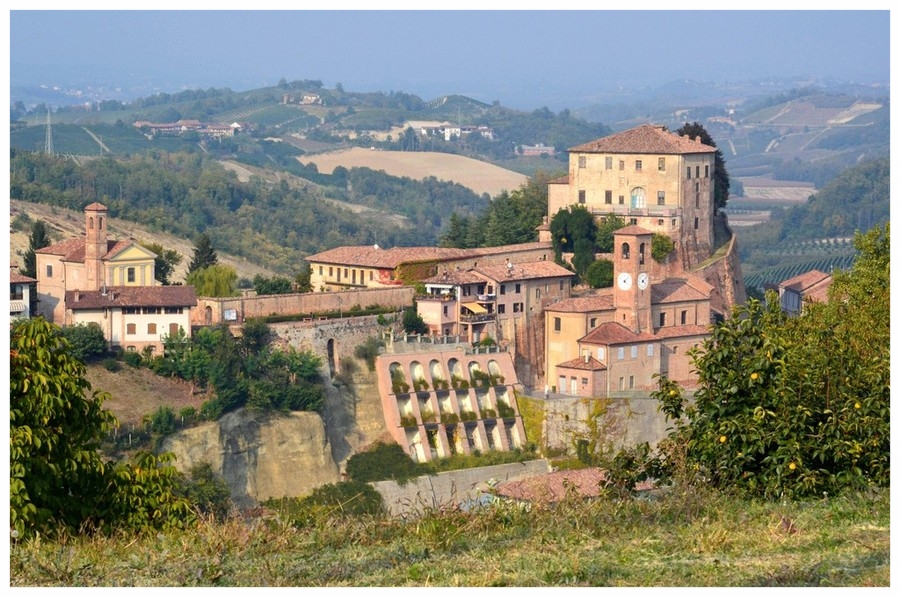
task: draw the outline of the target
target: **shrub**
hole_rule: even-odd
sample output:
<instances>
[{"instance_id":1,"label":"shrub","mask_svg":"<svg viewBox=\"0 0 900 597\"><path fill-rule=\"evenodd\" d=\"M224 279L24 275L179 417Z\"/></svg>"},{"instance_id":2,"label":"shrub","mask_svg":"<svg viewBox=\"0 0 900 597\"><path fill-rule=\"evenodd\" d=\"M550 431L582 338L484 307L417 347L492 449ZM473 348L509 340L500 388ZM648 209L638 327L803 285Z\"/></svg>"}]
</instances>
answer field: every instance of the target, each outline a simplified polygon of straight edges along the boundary
<instances>
[{"instance_id":1,"label":"shrub","mask_svg":"<svg viewBox=\"0 0 900 597\"><path fill-rule=\"evenodd\" d=\"M103 360L102 363L103 367L108 371L115 373L121 370L121 365L119 361L114 358L110 357Z\"/></svg>"},{"instance_id":2,"label":"shrub","mask_svg":"<svg viewBox=\"0 0 900 597\"><path fill-rule=\"evenodd\" d=\"M66 339L69 345L70 354L85 363L105 354L107 349L107 343L102 330L98 324L92 322L66 326L61 331L62 336Z\"/></svg>"},{"instance_id":3,"label":"shrub","mask_svg":"<svg viewBox=\"0 0 900 597\"><path fill-rule=\"evenodd\" d=\"M355 356L360 359L365 361L370 372L375 371L375 361L380 352L380 349L384 346L384 342L379 337L371 336L366 339L364 343L356 347L355 352Z\"/></svg>"},{"instance_id":4,"label":"shrub","mask_svg":"<svg viewBox=\"0 0 900 597\"><path fill-rule=\"evenodd\" d=\"M355 454L348 459L346 467L347 473L351 480L359 482L371 482L392 479L400 483L404 483L410 479L427 473L410 458L398 444L378 442L369 450Z\"/></svg>"},{"instance_id":5,"label":"shrub","mask_svg":"<svg viewBox=\"0 0 900 597\"><path fill-rule=\"evenodd\" d=\"M234 506L228 486L223 477L215 472L207 461L193 465L189 471L189 477L182 482L181 492L201 514L211 515L217 520L225 520L233 510Z\"/></svg>"},{"instance_id":6,"label":"shrub","mask_svg":"<svg viewBox=\"0 0 900 597\"><path fill-rule=\"evenodd\" d=\"M143 360L141 354L137 352L127 351L123 354L123 359L126 364L134 368L140 368Z\"/></svg>"},{"instance_id":7,"label":"shrub","mask_svg":"<svg viewBox=\"0 0 900 597\"><path fill-rule=\"evenodd\" d=\"M501 418L511 418L515 417L515 410L510 406L502 402L498 401L498 410Z\"/></svg>"}]
</instances>

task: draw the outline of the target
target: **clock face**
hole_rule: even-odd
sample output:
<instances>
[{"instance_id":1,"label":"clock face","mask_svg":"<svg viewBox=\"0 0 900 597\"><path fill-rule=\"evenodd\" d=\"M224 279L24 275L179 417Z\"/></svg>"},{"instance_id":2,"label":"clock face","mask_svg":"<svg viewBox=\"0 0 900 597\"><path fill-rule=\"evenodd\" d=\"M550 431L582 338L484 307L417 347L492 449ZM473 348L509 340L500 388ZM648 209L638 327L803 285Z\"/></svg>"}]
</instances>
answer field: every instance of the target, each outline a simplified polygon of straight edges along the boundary
<instances>
[{"instance_id":1,"label":"clock face","mask_svg":"<svg viewBox=\"0 0 900 597\"><path fill-rule=\"evenodd\" d=\"M632 284L632 280L630 274L624 272L618 275L618 284L621 290L629 290Z\"/></svg>"},{"instance_id":2,"label":"clock face","mask_svg":"<svg viewBox=\"0 0 900 597\"><path fill-rule=\"evenodd\" d=\"M649 276L645 273L641 273L638 277L637 282L639 289L643 290L646 289L649 283Z\"/></svg>"}]
</instances>

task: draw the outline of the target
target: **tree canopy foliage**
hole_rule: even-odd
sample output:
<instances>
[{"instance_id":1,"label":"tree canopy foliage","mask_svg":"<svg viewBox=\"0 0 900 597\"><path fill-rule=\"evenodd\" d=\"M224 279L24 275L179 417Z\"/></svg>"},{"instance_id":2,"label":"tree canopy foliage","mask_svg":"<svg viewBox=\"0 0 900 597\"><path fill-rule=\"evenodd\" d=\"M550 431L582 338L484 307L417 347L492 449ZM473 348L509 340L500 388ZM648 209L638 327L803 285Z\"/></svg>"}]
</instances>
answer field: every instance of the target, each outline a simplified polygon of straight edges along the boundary
<instances>
[{"instance_id":1,"label":"tree canopy foliage","mask_svg":"<svg viewBox=\"0 0 900 597\"><path fill-rule=\"evenodd\" d=\"M693 354L700 381L693 405L684 403L681 388L663 377L655 395L667 416L678 421L668 445L670 457L680 445L687 465L715 487L738 489L772 498L834 495L843 490L890 485L889 252L889 225L855 237L860 256L850 272L836 272L827 302L808 305L799 317L788 317L781 309L777 295L770 291L764 303L753 299L735 309L734 316L714 328L711 336Z\"/></svg>"},{"instance_id":2,"label":"tree canopy foliage","mask_svg":"<svg viewBox=\"0 0 900 597\"><path fill-rule=\"evenodd\" d=\"M237 296L239 293L237 289L237 274L233 267L221 264L215 264L189 273L186 278L186 284L196 287L195 291L198 296L215 297L224 297Z\"/></svg>"},{"instance_id":3,"label":"tree canopy foliage","mask_svg":"<svg viewBox=\"0 0 900 597\"><path fill-rule=\"evenodd\" d=\"M480 215L465 216L455 212L450 215L447 226L440 238L439 245L443 247L460 248L469 248L533 242L537 240L537 228L546 216L547 194L547 184L551 177L546 172L537 172L518 188L510 192L502 192L490 202Z\"/></svg>"},{"instance_id":4,"label":"tree canopy foliage","mask_svg":"<svg viewBox=\"0 0 900 597\"><path fill-rule=\"evenodd\" d=\"M109 394L93 389L85 377L86 367L72 352L60 329L40 318L17 321L11 328L10 345L10 523L19 536L100 530L163 528L183 525L194 518L189 503L175 494L178 476L171 462L171 454L156 455L139 452L131 462L116 463L103 460L99 450L101 439L116 423L115 417L102 406Z\"/></svg>"},{"instance_id":5,"label":"tree canopy foliage","mask_svg":"<svg viewBox=\"0 0 900 597\"><path fill-rule=\"evenodd\" d=\"M23 255L23 265L20 269L20 273L25 276L36 278L36 256L35 251L48 246L52 243L48 234L45 222L41 220L37 220L33 222L29 239L29 247Z\"/></svg>"},{"instance_id":6,"label":"tree canopy foliage","mask_svg":"<svg viewBox=\"0 0 900 597\"><path fill-rule=\"evenodd\" d=\"M207 419L214 420L223 414L245 406L262 410L297 411L319 411L324 404L324 391L320 379L321 359L312 352L296 350L292 347L282 349L272 346L273 332L263 320L249 318L244 324L241 338L235 338L225 326L203 327L190 339L181 330L178 335L164 337L164 353L150 361L150 366L157 374L178 377L202 387L211 387L214 396L201 406L201 415Z\"/></svg>"}]
</instances>

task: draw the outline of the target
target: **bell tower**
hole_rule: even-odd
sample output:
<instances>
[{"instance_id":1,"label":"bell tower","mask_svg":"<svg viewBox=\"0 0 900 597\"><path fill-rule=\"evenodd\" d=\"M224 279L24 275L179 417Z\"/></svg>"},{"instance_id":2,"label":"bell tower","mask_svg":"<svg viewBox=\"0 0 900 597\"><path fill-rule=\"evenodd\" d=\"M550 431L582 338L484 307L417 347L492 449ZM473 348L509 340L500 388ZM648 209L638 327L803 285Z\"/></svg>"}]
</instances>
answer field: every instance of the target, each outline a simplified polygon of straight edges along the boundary
<instances>
[{"instance_id":1,"label":"bell tower","mask_svg":"<svg viewBox=\"0 0 900 597\"><path fill-rule=\"evenodd\" d=\"M103 258L107 252L107 208L101 203L92 203L85 208L85 228L86 232L84 261L85 265L86 283L84 290L101 290L105 283L105 273L103 263Z\"/></svg>"},{"instance_id":2,"label":"bell tower","mask_svg":"<svg viewBox=\"0 0 900 597\"><path fill-rule=\"evenodd\" d=\"M650 258L652 238L653 233L636 225L631 225L614 232L614 304L616 311L616 321L637 333L652 331L651 320L651 305Z\"/></svg>"}]
</instances>

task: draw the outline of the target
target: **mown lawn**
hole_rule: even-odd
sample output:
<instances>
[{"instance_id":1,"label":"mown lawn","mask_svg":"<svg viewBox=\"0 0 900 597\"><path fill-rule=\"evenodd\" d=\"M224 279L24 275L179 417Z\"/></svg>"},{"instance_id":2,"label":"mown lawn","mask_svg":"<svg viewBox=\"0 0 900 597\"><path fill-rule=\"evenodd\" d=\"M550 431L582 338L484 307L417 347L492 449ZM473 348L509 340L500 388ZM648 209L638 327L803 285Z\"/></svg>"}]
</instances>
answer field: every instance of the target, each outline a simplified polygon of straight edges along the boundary
<instances>
[{"instance_id":1,"label":"mown lawn","mask_svg":"<svg viewBox=\"0 0 900 597\"><path fill-rule=\"evenodd\" d=\"M294 523L271 513L265 518L202 524L188 531L108 538L71 537L55 541L44 539L11 542L10 566L11 586L361 586L575 586L642 587L833 586L890 587L890 496L887 490L800 502L750 501L696 489L688 491L673 490L655 499L602 499L590 502L572 500L544 508L499 503L474 512L430 513L416 520L346 517L320 511Z\"/></svg>"}]
</instances>

